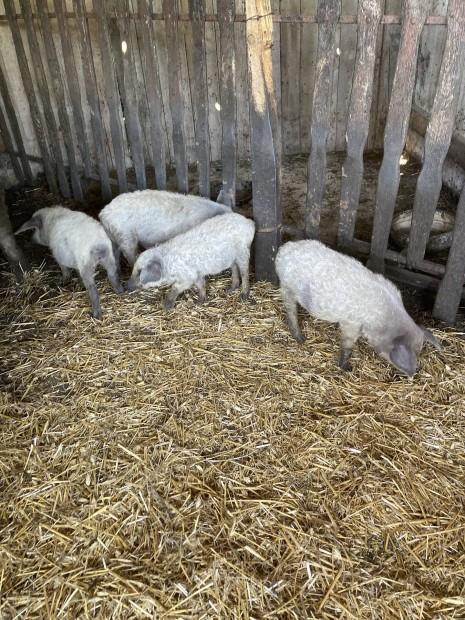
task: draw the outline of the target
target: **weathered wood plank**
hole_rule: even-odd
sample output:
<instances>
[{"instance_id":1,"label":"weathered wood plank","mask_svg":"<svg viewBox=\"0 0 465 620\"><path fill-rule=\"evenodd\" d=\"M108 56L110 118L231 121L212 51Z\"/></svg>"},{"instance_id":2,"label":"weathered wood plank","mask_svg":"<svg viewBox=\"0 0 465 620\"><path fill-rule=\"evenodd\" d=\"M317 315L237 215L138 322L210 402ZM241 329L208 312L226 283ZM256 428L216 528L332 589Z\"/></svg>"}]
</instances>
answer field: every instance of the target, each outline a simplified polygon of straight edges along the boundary
<instances>
[{"instance_id":1,"label":"weathered wood plank","mask_svg":"<svg viewBox=\"0 0 465 620\"><path fill-rule=\"evenodd\" d=\"M56 17L60 34L62 53L67 80L67 84L74 121L75 130L77 139L77 146L81 155L81 159L84 169L84 174L86 178L90 178L92 174L91 160L85 121L82 106L80 87L73 52L68 24L62 0L54 0L55 12Z\"/></svg>"},{"instance_id":2,"label":"weathered wood plank","mask_svg":"<svg viewBox=\"0 0 465 620\"><path fill-rule=\"evenodd\" d=\"M239 22L235 22L234 28L235 50L235 77L236 111L236 128L237 152L239 157L250 157L249 105L248 84L248 61L246 39L246 25L245 21ZM237 13L245 12L245 0L236 0L235 4ZM276 53L280 53L279 47Z\"/></svg>"},{"instance_id":3,"label":"weathered wood plank","mask_svg":"<svg viewBox=\"0 0 465 620\"><path fill-rule=\"evenodd\" d=\"M306 236L310 238L318 238L320 218L325 187L326 169L326 145L330 129L331 100L333 77L334 62L336 55L336 33L339 15L340 2L336 0L320 0L318 7L318 20L319 24L318 37L318 53L312 111L311 138L311 150L308 163L307 191L305 224Z\"/></svg>"},{"instance_id":4,"label":"weathered wood plank","mask_svg":"<svg viewBox=\"0 0 465 620\"><path fill-rule=\"evenodd\" d=\"M455 320L462 296L462 292L465 279L465 187L461 193L455 216L455 222L452 242L449 252L445 274L439 286L433 310L433 316L452 324Z\"/></svg>"},{"instance_id":5,"label":"weathered wood plank","mask_svg":"<svg viewBox=\"0 0 465 620\"><path fill-rule=\"evenodd\" d=\"M61 193L64 197L70 197L70 190L63 157L62 148L62 143L59 134L55 118L54 111L55 103L50 95L36 32L33 21L31 6L27 0L20 0L20 4L26 28L27 38L33 63L35 77L37 88L42 104L44 112L44 117L50 142L49 147L52 149L56 166L59 185Z\"/></svg>"},{"instance_id":6,"label":"weathered wood plank","mask_svg":"<svg viewBox=\"0 0 465 620\"><path fill-rule=\"evenodd\" d=\"M318 23L303 23L301 34L300 57L300 153L309 153L311 148L311 124L313 97L315 82L315 72L317 57L318 35ZM318 0L308 0L305 4L305 10L311 13L316 13L318 4ZM283 151L287 153L287 146L283 144ZM285 138L283 134L283 142Z\"/></svg>"},{"instance_id":7,"label":"weathered wood plank","mask_svg":"<svg viewBox=\"0 0 465 620\"><path fill-rule=\"evenodd\" d=\"M93 5L94 11L98 16L96 21L98 30L101 57L103 66L107 69L103 71L103 86L106 100L109 112L109 120L111 136L119 189L119 193L124 193L128 191L128 186L126 172L126 151L123 130L123 122L121 116L120 100L118 94L118 86L115 73L114 58L112 51L112 46L107 24L107 18L104 0L94 0Z\"/></svg>"},{"instance_id":8,"label":"weathered wood plank","mask_svg":"<svg viewBox=\"0 0 465 620\"><path fill-rule=\"evenodd\" d=\"M463 58L465 47L465 3L461 0L450 0L448 6L448 31L438 84L425 140L424 162L418 179L413 208L413 214L407 254L407 263L410 269L423 258L442 185L442 168L450 143L454 127L464 63Z\"/></svg>"},{"instance_id":9,"label":"weathered wood plank","mask_svg":"<svg viewBox=\"0 0 465 620\"><path fill-rule=\"evenodd\" d=\"M63 138L64 145L67 155L72 189L74 198L79 201L83 201L83 194L76 156L75 148L70 119L68 112L65 91L65 84L59 65L57 53L53 39L52 30L49 17L47 0L36 0L36 6L40 21L46 54L57 106L58 117Z\"/></svg>"},{"instance_id":10,"label":"weathered wood plank","mask_svg":"<svg viewBox=\"0 0 465 620\"><path fill-rule=\"evenodd\" d=\"M236 197L236 106L235 88L236 80L235 70L236 62L236 54L234 34L234 22L235 4L234 0L218 0L218 17L220 36L220 89L222 136L222 178L223 188L230 197L234 206Z\"/></svg>"},{"instance_id":11,"label":"weathered wood plank","mask_svg":"<svg viewBox=\"0 0 465 620\"><path fill-rule=\"evenodd\" d=\"M277 127L276 104L274 100L273 77L271 46L273 33L270 0L247 0L246 5L250 100L251 138L252 165L254 170L253 187L253 211L257 230L255 242L255 275L257 280L265 279L276 283L277 279L274 266L274 260L280 241L281 216L279 190L279 173L272 128Z\"/></svg>"},{"instance_id":12,"label":"weathered wood plank","mask_svg":"<svg viewBox=\"0 0 465 620\"><path fill-rule=\"evenodd\" d=\"M430 5L428 0L406 0L404 7L404 17L397 65L385 129L384 150L383 159L378 179L370 258L368 264L371 269L378 272L384 272L384 262L400 179L400 168L399 159L405 144L414 85L419 40Z\"/></svg>"},{"instance_id":13,"label":"weathered wood plank","mask_svg":"<svg viewBox=\"0 0 465 620\"><path fill-rule=\"evenodd\" d=\"M137 187L141 190L147 188L144 157L143 136L139 112L139 105L138 94L134 77L136 74L129 24L129 19L128 15L129 11L127 0L118 0L116 7L117 21L120 37L120 53L122 53L123 63L124 95L124 114L126 121L131 153L131 157L133 162L136 178Z\"/></svg>"},{"instance_id":14,"label":"weathered wood plank","mask_svg":"<svg viewBox=\"0 0 465 620\"><path fill-rule=\"evenodd\" d=\"M210 143L208 109L208 95L206 73L205 38L205 5L204 0L189 0L189 12L192 22L193 45L194 51L194 82L193 89L195 112L195 132L196 156L199 180L199 195L210 198Z\"/></svg>"},{"instance_id":15,"label":"weathered wood plank","mask_svg":"<svg viewBox=\"0 0 465 620\"><path fill-rule=\"evenodd\" d=\"M163 106L158 66L158 60L151 17L152 11L152 0L138 0L138 6L143 45L144 47L142 56L145 84L147 92L151 137L152 160L155 171L157 189L166 189L166 157L164 137Z\"/></svg>"},{"instance_id":16,"label":"weathered wood plank","mask_svg":"<svg viewBox=\"0 0 465 620\"><path fill-rule=\"evenodd\" d=\"M32 184L33 180L33 176L24 146L15 109L12 103L3 71L3 62L0 60L0 94L2 98L5 109L5 115L0 105L0 131L6 149L9 154L14 171L19 183L26 183Z\"/></svg>"},{"instance_id":17,"label":"weathered wood plank","mask_svg":"<svg viewBox=\"0 0 465 620\"><path fill-rule=\"evenodd\" d=\"M301 62L301 43L302 24L298 21L289 23L283 23L279 26L281 33L281 66L282 88L282 129L285 154L297 154L301 152L301 124L300 109L301 77L299 69ZM280 0L280 11L290 16L298 16L301 12L301 0ZM304 64L307 59L302 59Z\"/></svg>"},{"instance_id":18,"label":"weathered wood plank","mask_svg":"<svg viewBox=\"0 0 465 620\"><path fill-rule=\"evenodd\" d=\"M340 29L339 46L340 54L338 55L339 61L338 78L337 89L335 95L337 95L337 101L335 117L335 151L346 151L346 134L350 102L354 76L357 45L358 29L356 25L346 24L341 24ZM360 28L360 4L359 0L345 0L343 7L347 13L356 13L358 5L359 26ZM370 84L370 92L372 85Z\"/></svg>"},{"instance_id":19,"label":"weathered wood plank","mask_svg":"<svg viewBox=\"0 0 465 620\"><path fill-rule=\"evenodd\" d=\"M19 29L13 4L8 1L5 5L5 11L11 31L12 35L24 88L27 96L38 144L42 157L45 175L49 186L50 192L58 194L58 188L55 175L55 170L48 145L45 120L39 106L35 95L32 77L30 72L24 47Z\"/></svg>"},{"instance_id":20,"label":"weathered wood plank","mask_svg":"<svg viewBox=\"0 0 465 620\"><path fill-rule=\"evenodd\" d=\"M93 64L91 43L85 13L85 0L73 0L73 5L76 16L76 24L79 37L86 93L88 104L91 110L91 126L95 144L97 164L101 182L101 189L104 200L109 201L112 197L112 192L109 179L108 162L105 137L96 80L95 69Z\"/></svg>"},{"instance_id":21,"label":"weathered wood plank","mask_svg":"<svg viewBox=\"0 0 465 620\"><path fill-rule=\"evenodd\" d=\"M177 25L177 5L176 0L163 0L163 13L165 17L165 28L168 59L168 63L171 73L171 78L169 81L169 96L171 113L173 124L173 145L178 191L182 193L188 193L189 189L188 182L188 173L186 151L186 136L184 124L181 86L180 81L180 70Z\"/></svg>"},{"instance_id":22,"label":"weathered wood plank","mask_svg":"<svg viewBox=\"0 0 465 620\"><path fill-rule=\"evenodd\" d=\"M355 68L349 106L349 113L347 127L347 154L342 169L341 193L339 213L338 238L338 245L342 246L353 237L363 175L363 154L369 130L370 111L371 107L373 78L375 66L378 29L381 13L381 0L361 0L359 7L359 27L356 54Z\"/></svg>"}]
</instances>

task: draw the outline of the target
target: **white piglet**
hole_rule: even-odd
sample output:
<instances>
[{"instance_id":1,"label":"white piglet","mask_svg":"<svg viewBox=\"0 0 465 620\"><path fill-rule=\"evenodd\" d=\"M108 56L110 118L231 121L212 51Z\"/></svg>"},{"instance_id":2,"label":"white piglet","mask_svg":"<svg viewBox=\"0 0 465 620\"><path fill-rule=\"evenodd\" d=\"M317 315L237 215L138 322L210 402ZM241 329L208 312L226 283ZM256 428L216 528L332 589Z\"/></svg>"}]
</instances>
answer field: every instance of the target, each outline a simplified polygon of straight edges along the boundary
<instances>
[{"instance_id":1,"label":"white piglet","mask_svg":"<svg viewBox=\"0 0 465 620\"><path fill-rule=\"evenodd\" d=\"M127 290L144 289L169 285L173 285L163 302L165 309L171 308L180 294L195 285L199 293L198 303L202 303L206 300L205 283L205 275L215 275L231 267L232 273L232 283L231 290L241 287L243 300L247 299L249 294L249 271L250 249L255 231L254 222L237 213L229 213L211 218L191 229L156 247L142 252L134 266L132 274L126 285Z\"/></svg>"},{"instance_id":2,"label":"white piglet","mask_svg":"<svg viewBox=\"0 0 465 620\"><path fill-rule=\"evenodd\" d=\"M132 268L140 252L139 248L148 249L190 229L205 220L220 214L231 212L231 202L225 191L221 191L216 202L198 196L182 194L160 190L148 190L136 191L122 194L113 199L98 215L109 237L113 240L115 257L118 264L120 250Z\"/></svg>"},{"instance_id":3,"label":"white piglet","mask_svg":"<svg viewBox=\"0 0 465 620\"><path fill-rule=\"evenodd\" d=\"M301 305L315 318L340 324L341 333L341 345L338 365L345 370L350 368L348 361L355 343L359 336L363 336L379 355L386 359L400 371L411 378L416 371L418 355L425 340L431 343L438 349L442 349L441 343L424 327L417 325L405 310L400 293L396 286L381 275L372 273L357 260L339 253L317 241L306 240L283 244L276 256L276 267L291 334L299 343L304 341L298 322L297 304Z\"/></svg>"},{"instance_id":4,"label":"white piglet","mask_svg":"<svg viewBox=\"0 0 465 620\"><path fill-rule=\"evenodd\" d=\"M100 318L102 314L99 297L94 280L94 271L100 263L107 272L110 282L117 293L122 293L123 289L118 278L116 265L111 242L101 224L93 218L82 212L71 210L61 206L41 208L33 214L32 218L20 227L15 233L18 234L31 229L35 231L31 239L39 244L49 247L62 272L63 282L68 279L71 269L75 269L79 274L91 300L93 318Z\"/></svg>"}]
</instances>

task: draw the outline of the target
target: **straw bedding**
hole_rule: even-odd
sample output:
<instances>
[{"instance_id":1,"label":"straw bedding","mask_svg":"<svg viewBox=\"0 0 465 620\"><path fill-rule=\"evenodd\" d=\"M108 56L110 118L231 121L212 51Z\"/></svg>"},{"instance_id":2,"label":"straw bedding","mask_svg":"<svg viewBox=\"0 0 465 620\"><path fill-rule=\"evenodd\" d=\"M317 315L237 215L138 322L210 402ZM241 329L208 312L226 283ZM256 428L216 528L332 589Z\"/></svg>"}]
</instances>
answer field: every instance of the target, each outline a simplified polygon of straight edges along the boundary
<instances>
[{"instance_id":1,"label":"straw bedding","mask_svg":"<svg viewBox=\"0 0 465 620\"><path fill-rule=\"evenodd\" d=\"M115 296L102 273L98 279L104 316L100 322L90 318L88 296L77 280L60 289L58 267L44 265L27 276L22 288L4 276L1 350L0 617L4 620L16 618L282 619L286 618L357 619L442 619L465 618L465 481L464 342L457 331L434 331L447 345L443 353L425 345L413 383L398 375L363 343L356 345L352 373L343 373L334 365L338 344L337 329L302 314L306 345L295 344L287 330L278 291L266 282L251 286L255 304L239 302L238 294L227 295L228 276L209 280L207 305L197 307L194 294L186 294L168 314L156 292Z\"/></svg>"}]
</instances>

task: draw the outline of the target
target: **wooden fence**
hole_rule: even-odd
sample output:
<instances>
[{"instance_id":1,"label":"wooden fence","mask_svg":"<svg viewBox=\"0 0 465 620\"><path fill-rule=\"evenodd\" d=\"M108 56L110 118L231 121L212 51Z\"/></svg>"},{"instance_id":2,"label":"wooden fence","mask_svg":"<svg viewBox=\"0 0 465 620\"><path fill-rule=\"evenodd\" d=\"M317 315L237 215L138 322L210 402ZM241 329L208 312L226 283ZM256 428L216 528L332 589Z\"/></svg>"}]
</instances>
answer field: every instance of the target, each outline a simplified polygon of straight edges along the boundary
<instances>
[{"instance_id":1,"label":"wooden fence","mask_svg":"<svg viewBox=\"0 0 465 620\"><path fill-rule=\"evenodd\" d=\"M366 253L373 270L384 271L387 259L389 276L429 285L432 276L440 281L434 312L439 318L454 320L462 293L465 259L465 197L460 198L453 241L447 266L423 258L441 184L441 170L456 122L465 47L465 3L461 0L449 0L446 14L432 14L433 0L404 0L400 14L386 14L387 0L313 0L306 2L255 0L203 0L93 0L5 1L0 23L2 38L0 70L0 129L19 179L32 182L34 161L41 163L51 191L83 200L83 179L99 178L104 199L129 189L127 170L133 168L136 188L147 187L147 168L153 168L157 188L166 188L166 163L175 164L178 191L188 192L188 163L196 162L200 194L210 196L210 161L221 158L224 189L235 199L237 158L249 153L252 159L254 218L257 226L256 249L256 277L275 280L274 258L281 236L280 184L282 153L309 151L306 217L302 229L286 230L298 236L318 238L326 177L326 151L343 148L346 152L342 175L338 245L341 249ZM417 184L411 238L406 256L386 248L400 179L399 159L405 144L413 98L420 92L415 78L425 25L447 30L435 90L430 88L431 108L425 139L424 165ZM363 174L363 153L367 146L385 148L378 183L371 245L353 237ZM398 45L394 55L386 52L385 37L390 27L396 28ZM31 127L26 126L18 104L22 92L29 105ZM14 81L5 67L16 62L21 80ZM31 144L38 146L38 154L31 156Z\"/></svg>"}]
</instances>

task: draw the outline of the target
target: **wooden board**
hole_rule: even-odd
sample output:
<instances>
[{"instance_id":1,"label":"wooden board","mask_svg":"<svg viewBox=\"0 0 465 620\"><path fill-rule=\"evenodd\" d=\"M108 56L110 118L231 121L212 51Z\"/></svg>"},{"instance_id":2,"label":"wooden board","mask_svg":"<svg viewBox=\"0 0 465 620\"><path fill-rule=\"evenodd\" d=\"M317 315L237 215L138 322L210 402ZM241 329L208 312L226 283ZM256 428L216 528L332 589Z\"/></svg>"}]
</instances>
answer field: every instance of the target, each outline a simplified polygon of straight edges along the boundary
<instances>
[{"instance_id":1,"label":"wooden board","mask_svg":"<svg viewBox=\"0 0 465 620\"><path fill-rule=\"evenodd\" d=\"M32 76L30 72L24 47L16 18L14 7L12 3L7 2L5 5L5 11L11 31L15 47L22 80L29 104L32 122L36 133L37 140L42 158L46 178L51 192L57 194L58 192L58 186L56 182L54 161L49 150L49 140L46 131L46 125L44 117L35 95Z\"/></svg>"},{"instance_id":2,"label":"wooden board","mask_svg":"<svg viewBox=\"0 0 465 620\"><path fill-rule=\"evenodd\" d=\"M196 155L199 180L199 195L210 198L210 143L208 109L208 95L206 75L205 38L205 9L204 0L189 0L189 11L192 22L194 78L193 103L196 111L195 118L195 133Z\"/></svg>"},{"instance_id":3,"label":"wooden board","mask_svg":"<svg viewBox=\"0 0 465 620\"><path fill-rule=\"evenodd\" d=\"M349 111L347 129L347 155L342 168L341 194L339 212L338 239L338 245L343 246L353 238L363 176L363 154L369 130L370 111L372 98L372 88L375 65L378 28L381 15L381 0L360 0L358 21L359 27L354 76L349 106Z\"/></svg>"},{"instance_id":4,"label":"wooden board","mask_svg":"<svg viewBox=\"0 0 465 620\"><path fill-rule=\"evenodd\" d=\"M279 198L279 171L277 167L273 130L277 124L272 77L273 73L271 47L273 24L272 26L270 0L247 0L246 4L249 71L252 164L254 172L253 189L253 212L256 225L255 250L255 275L257 280L265 279L277 283L274 262L275 256L280 243L280 230L281 218Z\"/></svg>"},{"instance_id":5,"label":"wooden board","mask_svg":"<svg viewBox=\"0 0 465 620\"><path fill-rule=\"evenodd\" d=\"M218 14L220 41L220 92L222 135L222 187L230 197L234 206L236 198L236 102L235 95L236 89L235 60L236 56L234 32L234 0L218 0Z\"/></svg>"},{"instance_id":6,"label":"wooden board","mask_svg":"<svg viewBox=\"0 0 465 620\"><path fill-rule=\"evenodd\" d=\"M384 262L400 179L400 168L399 159L405 145L415 77L416 61L420 36L429 7L426 0L406 0L398 61L387 119L385 131L384 148L384 155L378 179L370 258L368 265L373 271L384 272Z\"/></svg>"},{"instance_id":7,"label":"wooden board","mask_svg":"<svg viewBox=\"0 0 465 620\"><path fill-rule=\"evenodd\" d=\"M413 214L407 253L407 264L411 269L424 255L442 185L442 166L448 151L455 123L461 80L463 73L463 55L465 51L465 3L461 0L449 0L448 13L453 19L449 20L447 37L438 85L425 138L424 163L417 184L413 208Z\"/></svg>"},{"instance_id":8,"label":"wooden board","mask_svg":"<svg viewBox=\"0 0 465 620\"><path fill-rule=\"evenodd\" d=\"M188 193L189 189L188 180L188 174L186 152L186 135L184 125L183 107L181 91L178 33L177 9L175 0L163 0L163 10L165 21L166 42L167 48L168 62L170 70L169 87L169 98L173 127L173 145L178 191L182 193Z\"/></svg>"},{"instance_id":9,"label":"wooden board","mask_svg":"<svg viewBox=\"0 0 465 620\"><path fill-rule=\"evenodd\" d=\"M318 55L312 111L311 138L311 150L308 165L307 193L305 225L306 234L307 238L319 238L319 226L326 179L326 146L330 130L331 118L331 106L327 104L331 99L333 76L334 60L336 53L336 35L340 4L338 0L328 0L324 2L320 0L318 8L319 33L318 38Z\"/></svg>"}]
</instances>

